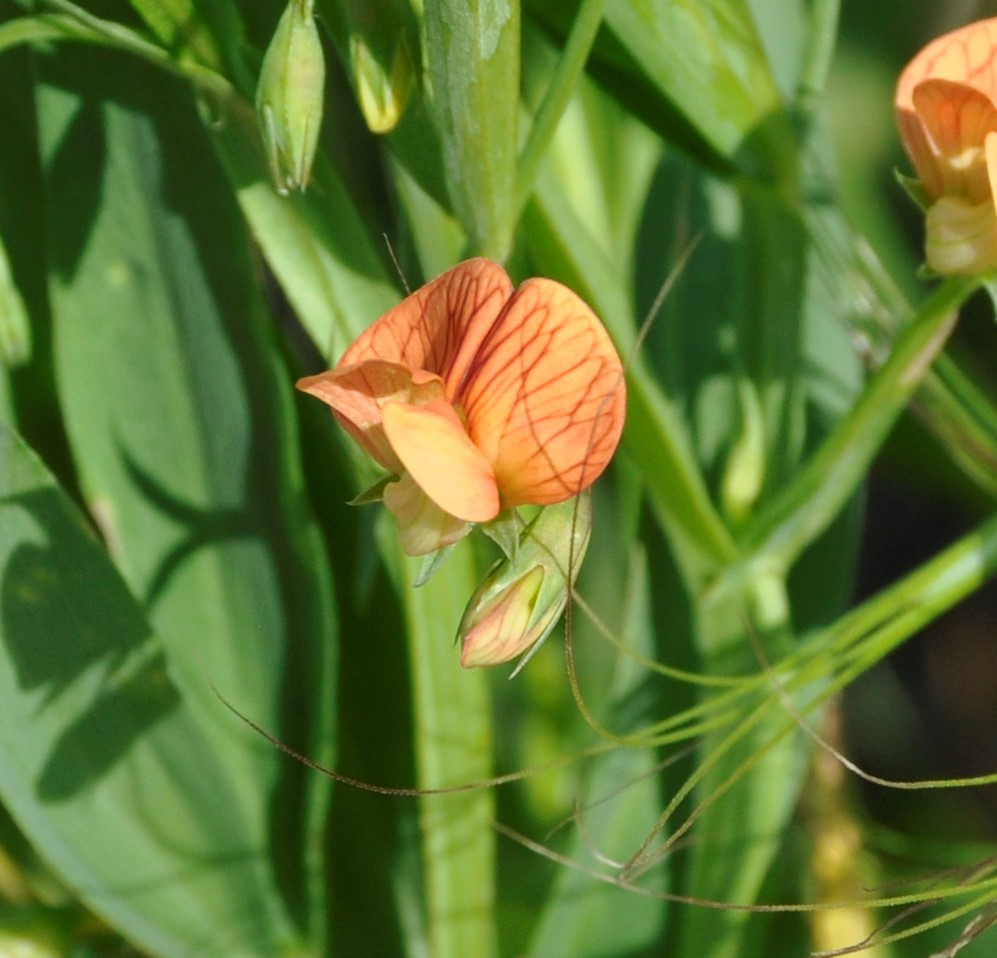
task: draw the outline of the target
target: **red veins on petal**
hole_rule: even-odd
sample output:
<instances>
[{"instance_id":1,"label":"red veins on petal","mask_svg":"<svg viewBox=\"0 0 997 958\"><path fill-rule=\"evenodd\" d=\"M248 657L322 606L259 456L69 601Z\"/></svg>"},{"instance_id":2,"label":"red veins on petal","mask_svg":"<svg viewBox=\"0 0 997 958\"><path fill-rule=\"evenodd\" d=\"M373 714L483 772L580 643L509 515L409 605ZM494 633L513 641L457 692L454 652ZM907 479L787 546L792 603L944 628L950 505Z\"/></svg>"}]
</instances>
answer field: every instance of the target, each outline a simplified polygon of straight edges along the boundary
<instances>
[{"instance_id":1,"label":"red veins on petal","mask_svg":"<svg viewBox=\"0 0 997 958\"><path fill-rule=\"evenodd\" d=\"M369 327L346 352L334 370L300 381L299 387L331 405L339 421L378 463L412 481L445 514L466 522L489 521L503 508L525 503L550 504L566 500L587 488L605 469L619 441L625 414L625 391L620 361L600 321L573 291L549 279L529 279L516 291L502 267L485 259L472 259L457 266L413 293ZM436 519L424 521L414 501L403 509L411 518L413 550L432 540Z\"/></svg>"},{"instance_id":2,"label":"red veins on petal","mask_svg":"<svg viewBox=\"0 0 997 958\"><path fill-rule=\"evenodd\" d=\"M503 269L492 261L480 258L466 261L417 290L369 327L348 349L337 366L341 367L373 358L400 363L413 369L422 369L439 375L446 385L447 397L452 399L481 343L492 327L513 292L512 283Z\"/></svg>"},{"instance_id":3,"label":"red veins on petal","mask_svg":"<svg viewBox=\"0 0 997 958\"><path fill-rule=\"evenodd\" d=\"M921 50L901 73L896 90L895 103L901 136L926 190L932 198L956 194L976 203L987 195L989 186L984 165L977 161L975 171L966 170L974 161L969 150L982 150L987 133L997 130L997 68L997 17L974 23L938 38Z\"/></svg>"},{"instance_id":4,"label":"red veins on petal","mask_svg":"<svg viewBox=\"0 0 997 958\"><path fill-rule=\"evenodd\" d=\"M590 309L571 290L549 279L530 279L518 289L481 348L459 399L466 412L470 437L492 462L505 505L526 503L549 504L563 501L583 491L604 471L620 439L625 415L625 391L620 361L606 331Z\"/></svg>"},{"instance_id":5,"label":"red veins on petal","mask_svg":"<svg viewBox=\"0 0 997 958\"><path fill-rule=\"evenodd\" d=\"M966 84L997 100L997 72L995 68L995 52L997 48L997 17L975 22L937 38L925 46L910 62L901 74L896 95L896 107L901 110L911 108L913 90L919 82L929 78L945 79Z\"/></svg>"}]
</instances>

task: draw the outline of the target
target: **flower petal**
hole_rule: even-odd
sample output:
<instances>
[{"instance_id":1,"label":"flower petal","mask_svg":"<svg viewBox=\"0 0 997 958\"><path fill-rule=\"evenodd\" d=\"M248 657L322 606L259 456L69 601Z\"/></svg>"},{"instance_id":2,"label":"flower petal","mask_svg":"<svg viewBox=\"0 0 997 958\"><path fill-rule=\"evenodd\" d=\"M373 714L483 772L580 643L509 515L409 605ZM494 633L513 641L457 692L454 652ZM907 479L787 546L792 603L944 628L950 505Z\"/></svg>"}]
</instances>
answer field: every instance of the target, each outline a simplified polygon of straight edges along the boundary
<instances>
[{"instance_id":1,"label":"flower petal","mask_svg":"<svg viewBox=\"0 0 997 958\"><path fill-rule=\"evenodd\" d=\"M413 293L370 326L349 348L340 361L339 367L372 359L379 359L402 364L414 369L425 369L442 377L451 400L459 387L475 354L513 292L512 283L503 269L491 260L479 258L463 262Z\"/></svg>"},{"instance_id":2,"label":"flower petal","mask_svg":"<svg viewBox=\"0 0 997 958\"><path fill-rule=\"evenodd\" d=\"M970 85L997 103L997 72L994 67L997 53L997 17L975 22L937 38L925 46L910 62L900 76L896 94L897 110L910 110L913 105L912 94L917 85L929 78L945 79Z\"/></svg>"},{"instance_id":3,"label":"flower petal","mask_svg":"<svg viewBox=\"0 0 997 958\"><path fill-rule=\"evenodd\" d=\"M297 388L322 400L332 407L338 421L380 465L392 472L401 472L398 460L385 436L381 425L383 408L390 402L405 402L416 405L444 399L444 387L440 377L396 363L374 360L368 360L359 364L344 366L299 380L296 384Z\"/></svg>"},{"instance_id":4,"label":"flower petal","mask_svg":"<svg viewBox=\"0 0 997 958\"><path fill-rule=\"evenodd\" d=\"M976 203L991 195L983 148L988 133L997 130L997 108L987 96L970 86L944 79L929 79L917 85L912 93L914 109L923 129L930 152L911 155L926 190L932 196L957 195Z\"/></svg>"},{"instance_id":5,"label":"flower petal","mask_svg":"<svg viewBox=\"0 0 997 958\"><path fill-rule=\"evenodd\" d=\"M531 278L518 289L482 347L457 400L466 413L470 438L492 463L504 507L525 503L548 504L564 501L590 486L606 467L618 443L625 417L625 390L620 360L601 322L577 295L556 281Z\"/></svg>"},{"instance_id":6,"label":"flower petal","mask_svg":"<svg viewBox=\"0 0 997 958\"><path fill-rule=\"evenodd\" d=\"M451 516L470 522L491 521L499 512L499 497L494 474L488 461L471 440L452 406L441 399L422 406L394 402L384 408L383 415L384 431L393 451L412 478L433 502Z\"/></svg>"},{"instance_id":7,"label":"flower petal","mask_svg":"<svg viewBox=\"0 0 997 958\"><path fill-rule=\"evenodd\" d=\"M407 555L414 556L425 555L458 541L470 530L469 524L440 509L417 484L410 475L405 474L396 482L389 483L384 489L383 500L388 509L394 514L398 523L402 549Z\"/></svg>"},{"instance_id":8,"label":"flower petal","mask_svg":"<svg viewBox=\"0 0 997 958\"><path fill-rule=\"evenodd\" d=\"M993 200L988 198L976 205L957 197L944 196L929 208L926 215L925 259L928 266L938 273L974 275L997 269L997 221Z\"/></svg>"}]
</instances>

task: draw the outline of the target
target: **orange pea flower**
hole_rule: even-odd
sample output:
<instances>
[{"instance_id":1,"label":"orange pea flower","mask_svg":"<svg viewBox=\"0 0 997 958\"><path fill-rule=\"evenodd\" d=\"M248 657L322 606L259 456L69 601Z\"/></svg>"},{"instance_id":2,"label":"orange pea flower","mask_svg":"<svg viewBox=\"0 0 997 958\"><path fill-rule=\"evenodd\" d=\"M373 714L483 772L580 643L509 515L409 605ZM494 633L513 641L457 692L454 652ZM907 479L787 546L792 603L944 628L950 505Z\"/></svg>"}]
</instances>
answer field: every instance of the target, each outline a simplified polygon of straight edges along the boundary
<instances>
[{"instance_id":1,"label":"orange pea flower","mask_svg":"<svg viewBox=\"0 0 997 958\"><path fill-rule=\"evenodd\" d=\"M934 40L912 59L899 78L895 100L899 130L906 149L915 166L926 210L926 264L936 272L974 275L997 268L997 68L997 18L978 21Z\"/></svg>"},{"instance_id":2,"label":"orange pea flower","mask_svg":"<svg viewBox=\"0 0 997 958\"><path fill-rule=\"evenodd\" d=\"M621 362L601 322L575 293L555 281L535 277L515 289L503 268L486 259L473 259L460 264L418 290L375 322L352 344L334 369L299 381L297 387L327 402L343 427L392 478L383 488L383 500L399 521L403 549L410 555L424 555L460 539L474 523L490 522L503 510L523 504L545 505L565 501L589 487L608 465L620 438L626 409Z\"/></svg>"}]
</instances>

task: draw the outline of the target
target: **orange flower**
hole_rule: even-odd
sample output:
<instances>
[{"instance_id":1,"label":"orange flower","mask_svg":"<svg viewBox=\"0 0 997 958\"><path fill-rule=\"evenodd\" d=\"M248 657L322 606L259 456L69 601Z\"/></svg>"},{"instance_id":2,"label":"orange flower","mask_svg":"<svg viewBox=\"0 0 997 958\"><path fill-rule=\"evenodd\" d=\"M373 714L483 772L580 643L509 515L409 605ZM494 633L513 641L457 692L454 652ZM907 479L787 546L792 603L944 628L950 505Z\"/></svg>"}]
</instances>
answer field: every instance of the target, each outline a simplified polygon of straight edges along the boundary
<instances>
[{"instance_id":1,"label":"orange flower","mask_svg":"<svg viewBox=\"0 0 997 958\"><path fill-rule=\"evenodd\" d=\"M932 41L912 60L899 77L895 101L900 135L915 167L926 207L926 265L940 273L976 274L997 268L997 209L994 186L997 181L997 17L971 24Z\"/></svg>"},{"instance_id":2,"label":"orange flower","mask_svg":"<svg viewBox=\"0 0 997 958\"><path fill-rule=\"evenodd\" d=\"M602 324L577 295L554 280L529 279L516 290L501 266L484 259L473 259L458 265L412 294L369 327L349 348L333 370L298 381L298 387L330 404L338 420L376 462L396 478L384 486L383 500L399 521L403 548L410 555L426 554L463 537L471 523L489 522L505 509L528 503L543 505L562 502L588 488L605 469L619 441L625 413L625 392L620 361Z\"/></svg>"}]
</instances>

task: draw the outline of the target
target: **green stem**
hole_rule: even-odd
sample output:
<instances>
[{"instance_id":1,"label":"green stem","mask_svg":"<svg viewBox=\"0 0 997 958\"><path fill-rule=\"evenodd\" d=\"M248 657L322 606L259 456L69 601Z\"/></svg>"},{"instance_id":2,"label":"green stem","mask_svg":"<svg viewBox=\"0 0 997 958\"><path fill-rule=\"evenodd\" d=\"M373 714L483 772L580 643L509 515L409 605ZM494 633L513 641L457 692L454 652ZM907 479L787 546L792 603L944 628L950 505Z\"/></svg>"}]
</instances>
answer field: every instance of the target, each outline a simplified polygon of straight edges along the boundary
<instances>
[{"instance_id":1,"label":"green stem","mask_svg":"<svg viewBox=\"0 0 997 958\"><path fill-rule=\"evenodd\" d=\"M950 357L944 355L939 357L932 371L915 398L915 408L926 425L945 448L950 456L978 486L992 496L997 495L997 412L991 399L974 384Z\"/></svg>"},{"instance_id":2,"label":"green stem","mask_svg":"<svg viewBox=\"0 0 997 958\"><path fill-rule=\"evenodd\" d=\"M803 63L796 93L795 114L800 132L805 139L810 130L816 110L824 91L833 58L840 10L840 0L815 0L811 5L811 28L804 52Z\"/></svg>"},{"instance_id":3,"label":"green stem","mask_svg":"<svg viewBox=\"0 0 997 958\"><path fill-rule=\"evenodd\" d=\"M20 43L59 39L92 43L128 52L191 82L201 91L225 100L234 94L233 87L225 78L213 70L191 61L177 61L165 50L123 25L96 17L67 0L45 0L46 4L62 13L18 18L0 26L0 51Z\"/></svg>"},{"instance_id":4,"label":"green stem","mask_svg":"<svg viewBox=\"0 0 997 958\"><path fill-rule=\"evenodd\" d=\"M515 199L516 220L529 198L538 166L574 93L579 78L583 71L602 20L606 0L582 0L553 76L534 119L526 144L519 157Z\"/></svg>"},{"instance_id":5,"label":"green stem","mask_svg":"<svg viewBox=\"0 0 997 958\"><path fill-rule=\"evenodd\" d=\"M418 785L427 790L471 784L491 777L491 718L486 671L461 669L452 639L465 602L476 585L469 555L454 554L426 586L412 588L419 563L403 559L401 590L406 609L411 663ZM428 912L428 934L432 958L489 958L498 952L494 921L495 839L492 823L495 815L492 791L482 788L458 793L422 796L421 826Z\"/></svg>"},{"instance_id":6,"label":"green stem","mask_svg":"<svg viewBox=\"0 0 997 958\"><path fill-rule=\"evenodd\" d=\"M835 647L844 648L861 641L862 669L885 656L910 636L976 590L997 572L997 513L926 563L868 600L833 627ZM869 644L875 636L876 641L870 656Z\"/></svg>"},{"instance_id":7,"label":"green stem","mask_svg":"<svg viewBox=\"0 0 997 958\"><path fill-rule=\"evenodd\" d=\"M787 570L803 550L825 530L859 486L872 461L950 334L963 301L977 288L977 280L959 277L944 281L899 336L888 359L875 374L853 409L836 427L782 495L757 519L745 543L751 555L746 563L762 562Z\"/></svg>"}]
</instances>

